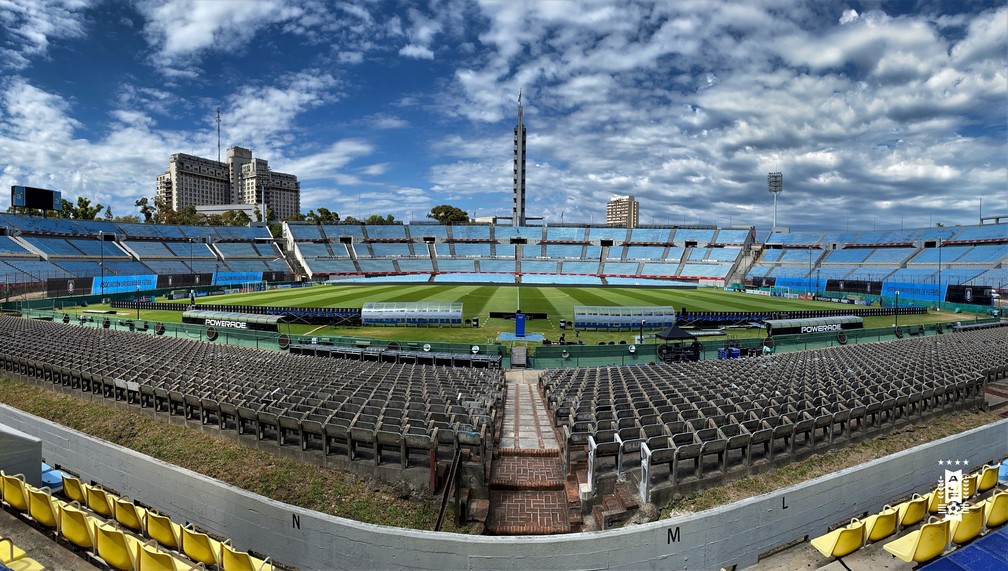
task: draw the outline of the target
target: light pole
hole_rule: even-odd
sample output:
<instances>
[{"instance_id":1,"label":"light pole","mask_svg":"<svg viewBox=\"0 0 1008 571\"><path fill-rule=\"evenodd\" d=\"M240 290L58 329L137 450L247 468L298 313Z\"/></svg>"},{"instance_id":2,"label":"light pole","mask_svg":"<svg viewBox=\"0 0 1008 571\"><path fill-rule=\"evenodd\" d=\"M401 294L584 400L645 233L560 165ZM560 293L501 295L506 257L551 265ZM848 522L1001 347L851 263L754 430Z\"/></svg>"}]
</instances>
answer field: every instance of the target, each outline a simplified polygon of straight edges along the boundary
<instances>
[{"instance_id":1,"label":"light pole","mask_svg":"<svg viewBox=\"0 0 1008 571\"><path fill-rule=\"evenodd\" d=\"M138 284L137 286L136 304L137 314L137 320L141 319L140 318L140 287Z\"/></svg>"},{"instance_id":2,"label":"light pole","mask_svg":"<svg viewBox=\"0 0 1008 571\"><path fill-rule=\"evenodd\" d=\"M812 287L811 289L812 271L812 250L810 247L808 250L809 257L809 271L808 278L809 284L808 293L811 293Z\"/></svg>"},{"instance_id":3,"label":"light pole","mask_svg":"<svg viewBox=\"0 0 1008 571\"><path fill-rule=\"evenodd\" d=\"M191 282L195 285L194 273L195 275L195 270L193 266L193 240L190 236L188 239L190 247L190 260Z\"/></svg>"},{"instance_id":4,"label":"light pole","mask_svg":"<svg viewBox=\"0 0 1008 571\"><path fill-rule=\"evenodd\" d=\"M104 232L99 230L100 250L100 257L101 279L101 297L104 298L104 275L105 270L104 263Z\"/></svg>"},{"instance_id":5,"label":"light pole","mask_svg":"<svg viewBox=\"0 0 1008 571\"><path fill-rule=\"evenodd\" d=\"M646 322L647 321L643 319L641 320L640 329L640 335L639 339L640 339L639 343L643 346L643 329Z\"/></svg>"},{"instance_id":6,"label":"light pole","mask_svg":"<svg viewBox=\"0 0 1008 571\"><path fill-rule=\"evenodd\" d=\"M895 307L894 324L894 328L898 329L899 303L899 293L898 289L895 293Z\"/></svg>"},{"instance_id":7,"label":"light pole","mask_svg":"<svg viewBox=\"0 0 1008 571\"><path fill-rule=\"evenodd\" d=\"M938 310L940 311L943 297L941 287L942 256L942 240L939 236L937 246L938 244L938 293L937 291L938 299Z\"/></svg>"}]
</instances>

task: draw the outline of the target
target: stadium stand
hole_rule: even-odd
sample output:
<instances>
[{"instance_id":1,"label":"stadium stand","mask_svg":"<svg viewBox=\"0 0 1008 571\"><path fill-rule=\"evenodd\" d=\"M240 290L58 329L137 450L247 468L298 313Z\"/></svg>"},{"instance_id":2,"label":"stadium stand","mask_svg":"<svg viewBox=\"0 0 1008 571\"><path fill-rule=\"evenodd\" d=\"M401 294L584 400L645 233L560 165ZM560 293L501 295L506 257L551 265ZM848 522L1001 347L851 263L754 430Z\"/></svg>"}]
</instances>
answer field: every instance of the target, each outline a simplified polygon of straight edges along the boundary
<instances>
[{"instance_id":1,"label":"stadium stand","mask_svg":"<svg viewBox=\"0 0 1008 571\"><path fill-rule=\"evenodd\" d=\"M421 461L431 471L440 449L452 454L459 446L479 452L479 461L488 462L486 453L503 385L503 374L497 369L453 368L340 359L340 367L333 367L331 361L229 345L215 345L182 339L164 338L5 317L0 317L4 371L33 378L51 388L113 400L164 417L176 417L238 437L271 442L280 447L293 446L319 454L322 462L331 465L365 460L378 468L391 457L404 470L413 462L410 453L425 446ZM47 341L56 335L66 342L57 345ZM338 449L346 460L335 458Z\"/></svg>"},{"instance_id":2,"label":"stadium stand","mask_svg":"<svg viewBox=\"0 0 1008 571\"><path fill-rule=\"evenodd\" d=\"M1008 339L1008 327L945 336L940 346L922 338L894 343L836 347L812 351L776 355L774 360L706 361L638 367L550 370L539 380L556 423L563 431L564 465L569 467L579 458L587 458L592 487L602 475L621 480L632 467L640 466L642 490L665 487L675 490L710 485L736 470L751 473L756 462L781 463L872 434L881 434L926 416L981 403L986 382L1008 375L1008 355L1002 350Z\"/></svg>"}]
</instances>

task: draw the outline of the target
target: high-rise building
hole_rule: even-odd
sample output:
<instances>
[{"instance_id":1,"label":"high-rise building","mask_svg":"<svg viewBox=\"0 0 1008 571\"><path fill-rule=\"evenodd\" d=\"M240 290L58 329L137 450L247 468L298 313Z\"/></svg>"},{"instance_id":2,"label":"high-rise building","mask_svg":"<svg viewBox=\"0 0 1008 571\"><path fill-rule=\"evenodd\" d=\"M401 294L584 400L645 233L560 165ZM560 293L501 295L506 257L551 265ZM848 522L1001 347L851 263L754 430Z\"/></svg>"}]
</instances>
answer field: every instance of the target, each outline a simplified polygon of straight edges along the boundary
<instances>
[{"instance_id":1,"label":"high-rise building","mask_svg":"<svg viewBox=\"0 0 1008 571\"><path fill-rule=\"evenodd\" d=\"M609 226L616 226L629 228L633 228L637 226L639 222L639 204L631 194L627 196L615 196L607 203L606 210L606 224Z\"/></svg>"},{"instance_id":2,"label":"high-rise building","mask_svg":"<svg viewBox=\"0 0 1008 571\"><path fill-rule=\"evenodd\" d=\"M265 202L267 209L272 209L274 219L284 219L300 213L300 185L295 175L271 171L266 160L254 159L250 150L238 146L227 149L227 163L180 153L170 156L168 170L157 178L156 196L177 212L187 206L261 205Z\"/></svg>"},{"instance_id":3,"label":"high-rise building","mask_svg":"<svg viewBox=\"0 0 1008 571\"><path fill-rule=\"evenodd\" d=\"M514 172L512 225L517 226L524 225L526 221L525 208L525 196L526 132L523 122L523 111L521 101L521 94L518 96L518 122L514 129Z\"/></svg>"}]
</instances>

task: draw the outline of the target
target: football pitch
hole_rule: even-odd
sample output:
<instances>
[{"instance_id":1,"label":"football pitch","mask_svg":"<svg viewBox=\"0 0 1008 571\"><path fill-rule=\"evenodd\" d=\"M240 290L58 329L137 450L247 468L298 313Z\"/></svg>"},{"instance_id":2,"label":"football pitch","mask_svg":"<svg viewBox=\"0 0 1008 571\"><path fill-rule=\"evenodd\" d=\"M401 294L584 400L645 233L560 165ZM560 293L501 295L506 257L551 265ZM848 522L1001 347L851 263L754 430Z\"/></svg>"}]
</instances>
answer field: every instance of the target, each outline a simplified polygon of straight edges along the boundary
<instances>
[{"instance_id":1,"label":"football pitch","mask_svg":"<svg viewBox=\"0 0 1008 571\"><path fill-rule=\"evenodd\" d=\"M542 333L549 339L556 340L565 332L569 340L573 335L569 329L561 331L560 320L572 321L574 306L670 306L681 312L684 307L690 312L717 311L761 311L835 309L845 307L834 303L773 297L707 288L577 287L556 286L390 284L380 285L342 285L320 284L305 287L203 297L197 298L197 306L210 304L297 307L332 307L359 308L368 302L462 302L464 319L479 318L480 328L463 327L387 326L336 327L292 323L281 325L281 332L317 336L342 336L404 341L493 342L501 332L514 332L512 320L489 318L490 312L513 312L518 308L527 313L546 313L547 320L529 320L526 331ZM629 340L637 331L581 331L575 337L587 343ZM900 323L907 325L955 319L950 312L900 317ZM141 319L165 322L181 322L181 312L146 310L141 312ZM764 331L757 329L732 328L730 337L761 337ZM869 317L865 319L865 328L890 326L894 320L886 317ZM175 303L189 305L186 298ZM132 315L131 311L123 310L122 316Z\"/></svg>"}]
</instances>

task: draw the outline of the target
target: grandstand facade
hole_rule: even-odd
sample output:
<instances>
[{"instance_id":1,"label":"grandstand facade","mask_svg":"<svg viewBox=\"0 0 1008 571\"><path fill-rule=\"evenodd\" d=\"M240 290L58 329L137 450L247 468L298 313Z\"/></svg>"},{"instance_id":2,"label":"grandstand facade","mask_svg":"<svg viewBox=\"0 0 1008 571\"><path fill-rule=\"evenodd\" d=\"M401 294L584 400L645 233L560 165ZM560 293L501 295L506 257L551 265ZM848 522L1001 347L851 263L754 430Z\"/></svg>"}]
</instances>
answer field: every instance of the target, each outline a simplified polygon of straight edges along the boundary
<instances>
[{"instance_id":1,"label":"grandstand facade","mask_svg":"<svg viewBox=\"0 0 1008 571\"><path fill-rule=\"evenodd\" d=\"M677 283L724 285L729 282L752 243L752 228L718 228L713 226L621 228L577 225L518 226L490 225L460 225L450 226L419 224L392 226L338 225L310 225L285 222L284 236L288 250L313 279L326 278L448 283L459 282L597 285L673 285Z\"/></svg>"},{"instance_id":2,"label":"grandstand facade","mask_svg":"<svg viewBox=\"0 0 1008 571\"><path fill-rule=\"evenodd\" d=\"M285 280L293 276L283 252L265 227L220 227L159 225L59 219L0 214L0 284L23 291L27 288L48 288L53 294L130 292L167 287Z\"/></svg>"}]
</instances>

